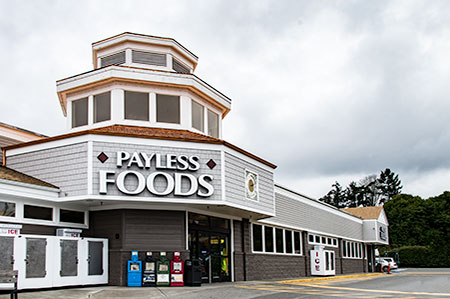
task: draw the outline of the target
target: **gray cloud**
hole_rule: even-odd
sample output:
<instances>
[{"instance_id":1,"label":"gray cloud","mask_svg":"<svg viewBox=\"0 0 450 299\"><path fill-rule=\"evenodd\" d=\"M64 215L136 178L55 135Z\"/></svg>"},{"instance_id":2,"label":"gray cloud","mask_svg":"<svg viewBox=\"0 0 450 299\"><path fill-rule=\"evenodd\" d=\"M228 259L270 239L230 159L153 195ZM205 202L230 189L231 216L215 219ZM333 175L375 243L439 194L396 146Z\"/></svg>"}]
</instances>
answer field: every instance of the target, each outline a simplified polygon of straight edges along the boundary
<instances>
[{"instance_id":1,"label":"gray cloud","mask_svg":"<svg viewBox=\"0 0 450 299\"><path fill-rule=\"evenodd\" d=\"M450 78L449 2L440 1L239 1L197 0L193 1L78 1L0 2L1 57L8 57L0 61L0 120L50 135L64 133L65 123L55 92L56 80L92 69L90 46L92 42L126 31L173 37L200 57L197 75L233 99L232 112L225 119L224 137L229 141L277 164L277 177L299 187L303 193L324 194L335 178L346 180L350 177L379 172L388 166L411 182L411 192L441 192L445 183L432 187L433 174L440 175L450 168L450 159L446 152L450 145L449 127L446 117L450 107L448 82ZM430 188L417 187L422 174Z\"/></svg>"}]
</instances>

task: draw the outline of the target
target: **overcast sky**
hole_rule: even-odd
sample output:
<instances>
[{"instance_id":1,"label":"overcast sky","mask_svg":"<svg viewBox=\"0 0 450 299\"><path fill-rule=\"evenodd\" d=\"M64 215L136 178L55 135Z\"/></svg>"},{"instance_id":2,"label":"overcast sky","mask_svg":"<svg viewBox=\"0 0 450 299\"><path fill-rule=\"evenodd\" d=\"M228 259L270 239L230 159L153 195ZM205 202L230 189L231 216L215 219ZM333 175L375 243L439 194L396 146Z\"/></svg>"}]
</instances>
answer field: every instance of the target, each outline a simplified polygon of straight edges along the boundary
<instances>
[{"instance_id":1,"label":"overcast sky","mask_svg":"<svg viewBox=\"0 0 450 299\"><path fill-rule=\"evenodd\" d=\"M425 197L437 195L450 188L450 1L283 1L244 0L162 1L0 1L0 121L48 135L64 134L66 125L56 94L56 80L81 73L92 69L91 43L126 31L174 38L199 57L197 75L232 99L232 110L224 121L224 139L277 165L276 182L312 197L320 197L327 193L334 180L344 185L388 168L399 174L404 186L404 192Z\"/></svg>"}]
</instances>

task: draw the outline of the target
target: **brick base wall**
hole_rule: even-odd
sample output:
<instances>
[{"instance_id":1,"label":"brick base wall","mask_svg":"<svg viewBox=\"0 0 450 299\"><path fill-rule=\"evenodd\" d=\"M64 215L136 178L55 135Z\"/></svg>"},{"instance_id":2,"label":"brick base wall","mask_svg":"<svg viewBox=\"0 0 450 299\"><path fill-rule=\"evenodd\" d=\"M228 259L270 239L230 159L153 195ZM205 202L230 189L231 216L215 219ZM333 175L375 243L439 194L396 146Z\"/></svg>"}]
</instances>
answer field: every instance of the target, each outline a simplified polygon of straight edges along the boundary
<instances>
[{"instance_id":1,"label":"brick base wall","mask_svg":"<svg viewBox=\"0 0 450 299\"><path fill-rule=\"evenodd\" d=\"M342 271L341 273L345 274L354 273L358 273L367 272L367 260L361 259L347 259L343 258L342 261Z\"/></svg>"},{"instance_id":2,"label":"brick base wall","mask_svg":"<svg viewBox=\"0 0 450 299\"><path fill-rule=\"evenodd\" d=\"M246 254L245 258L246 262L247 280L283 279L301 277L306 275L305 270L305 256L274 255L262 254Z\"/></svg>"}]
</instances>

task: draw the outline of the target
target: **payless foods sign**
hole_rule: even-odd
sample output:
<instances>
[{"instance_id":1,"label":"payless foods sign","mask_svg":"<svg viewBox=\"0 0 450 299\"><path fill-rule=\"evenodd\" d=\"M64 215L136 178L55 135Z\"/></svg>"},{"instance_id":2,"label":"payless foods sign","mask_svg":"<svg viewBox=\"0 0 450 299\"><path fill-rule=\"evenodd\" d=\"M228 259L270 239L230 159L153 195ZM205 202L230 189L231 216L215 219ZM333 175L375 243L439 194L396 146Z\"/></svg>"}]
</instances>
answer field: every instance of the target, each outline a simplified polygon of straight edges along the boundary
<instances>
[{"instance_id":1,"label":"payless foods sign","mask_svg":"<svg viewBox=\"0 0 450 299\"><path fill-rule=\"evenodd\" d=\"M197 174L202 162L198 156L194 155L182 155L138 152L116 151L116 170L99 170L99 194L108 194L108 186L112 185L116 186L118 190L127 195L138 195L147 190L153 195L158 196L166 196L171 195L183 197L194 195L201 197L208 197L214 194L214 188L212 184L214 179L212 175L208 174ZM134 170L129 169L133 167L142 170L151 170L147 174ZM212 169L215 165L215 162L211 160L206 164ZM101 157L103 154L103 161L109 158L102 152L98 158L103 163Z\"/></svg>"}]
</instances>

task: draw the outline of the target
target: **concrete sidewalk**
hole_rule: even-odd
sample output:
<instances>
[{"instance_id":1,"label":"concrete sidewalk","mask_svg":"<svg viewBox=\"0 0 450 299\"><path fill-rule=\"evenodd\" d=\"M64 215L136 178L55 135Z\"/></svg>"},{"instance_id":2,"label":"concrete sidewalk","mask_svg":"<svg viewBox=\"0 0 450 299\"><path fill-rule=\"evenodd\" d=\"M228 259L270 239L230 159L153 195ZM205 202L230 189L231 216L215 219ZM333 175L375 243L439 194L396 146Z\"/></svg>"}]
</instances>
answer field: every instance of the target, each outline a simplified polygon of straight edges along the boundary
<instances>
[{"instance_id":1,"label":"concrete sidewalk","mask_svg":"<svg viewBox=\"0 0 450 299\"><path fill-rule=\"evenodd\" d=\"M73 288L65 288L46 290L37 290L33 291L25 290L19 293L19 298L50 299L74 298L78 299L85 298L161 298L253 298L268 294L267 291L263 291L245 288L241 288L241 286L254 286L268 284L287 284L291 282L308 281L315 281L335 279L342 279L356 277L376 276L381 274L367 273L347 275L341 275L330 277L301 277L290 280L244 281L246 282L228 282L208 284L204 284L200 287L130 287L108 286L83 287ZM1 294L0 298L9 298L9 294Z\"/></svg>"}]
</instances>

